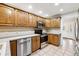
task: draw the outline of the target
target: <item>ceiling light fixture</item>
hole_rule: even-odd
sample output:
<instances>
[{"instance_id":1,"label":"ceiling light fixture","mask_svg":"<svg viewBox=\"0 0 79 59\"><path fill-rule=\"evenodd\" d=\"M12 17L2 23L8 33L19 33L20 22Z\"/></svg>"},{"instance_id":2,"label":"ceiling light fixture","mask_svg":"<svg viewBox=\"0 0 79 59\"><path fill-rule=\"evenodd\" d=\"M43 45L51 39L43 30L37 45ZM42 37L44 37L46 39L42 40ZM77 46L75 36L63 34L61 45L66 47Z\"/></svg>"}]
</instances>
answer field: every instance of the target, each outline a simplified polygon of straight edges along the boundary
<instances>
[{"instance_id":1,"label":"ceiling light fixture","mask_svg":"<svg viewBox=\"0 0 79 59\"><path fill-rule=\"evenodd\" d=\"M41 14L44 12L40 11L38 12Z\"/></svg>"},{"instance_id":2,"label":"ceiling light fixture","mask_svg":"<svg viewBox=\"0 0 79 59\"><path fill-rule=\"evenodd\" d=\"M56 6L57 6L60 4L58 3L53 4Z\"/></svg>"},{"instance_id":3,"label":"ceiling light fixture","mask_svg":"<svg viewBox=\"0 0 79 59\"><path fill-rule=\"evenodd\" d=\"M28 9L32 9L32 5L30 5L29 4Z\"/></svg>"},{"instance_id":4,"label":"ceiling light fixture","mask_svg":"<svg viewBox=\"0 0 79 59\"><path fill-rule=\"evenodd\" d=\"M61 13L63 10L64 9L60 9Z\"/></svg>"}]
</instances>

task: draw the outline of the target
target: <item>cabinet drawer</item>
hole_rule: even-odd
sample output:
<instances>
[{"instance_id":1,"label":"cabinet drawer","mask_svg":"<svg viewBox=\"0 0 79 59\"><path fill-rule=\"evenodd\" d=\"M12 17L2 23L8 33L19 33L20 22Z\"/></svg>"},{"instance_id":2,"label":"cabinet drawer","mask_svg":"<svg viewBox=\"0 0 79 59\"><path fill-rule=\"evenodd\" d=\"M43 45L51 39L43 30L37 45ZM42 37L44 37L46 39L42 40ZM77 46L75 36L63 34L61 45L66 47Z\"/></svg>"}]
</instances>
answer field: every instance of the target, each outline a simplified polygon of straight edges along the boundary
<instances>
[{"instance_id":1,"label":"cabinet drawer","mask_svg":"<svg viewBox=\"0 0 79 59\"><path fill-rule=\"evenodd\" d=\"M12 40L14 41L10 41L10 44L11 56L17 56L17 40Z\"/></svg>"}]
</instances>

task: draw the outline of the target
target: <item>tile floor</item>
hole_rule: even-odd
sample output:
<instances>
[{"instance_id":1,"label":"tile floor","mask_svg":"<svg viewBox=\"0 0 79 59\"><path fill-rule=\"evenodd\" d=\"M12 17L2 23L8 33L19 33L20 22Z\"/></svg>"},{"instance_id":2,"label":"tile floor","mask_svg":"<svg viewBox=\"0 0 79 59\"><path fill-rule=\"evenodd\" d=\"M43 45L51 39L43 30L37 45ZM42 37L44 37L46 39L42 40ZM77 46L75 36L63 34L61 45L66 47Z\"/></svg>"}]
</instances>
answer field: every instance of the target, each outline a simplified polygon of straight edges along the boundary
<instances>
[{"instance_id":1,"label":"tile floor","mask_svg":"<svg viewBox=\"0 0 79 59\"><path fill-rule=\"evenodd\" d=\"M36 51L29 56L74 56L74 52L73 49L69 48L66 48L61 46L57 47L53 45L49 44L47 46L43 48Z\"/></svg>"}]
</instances>

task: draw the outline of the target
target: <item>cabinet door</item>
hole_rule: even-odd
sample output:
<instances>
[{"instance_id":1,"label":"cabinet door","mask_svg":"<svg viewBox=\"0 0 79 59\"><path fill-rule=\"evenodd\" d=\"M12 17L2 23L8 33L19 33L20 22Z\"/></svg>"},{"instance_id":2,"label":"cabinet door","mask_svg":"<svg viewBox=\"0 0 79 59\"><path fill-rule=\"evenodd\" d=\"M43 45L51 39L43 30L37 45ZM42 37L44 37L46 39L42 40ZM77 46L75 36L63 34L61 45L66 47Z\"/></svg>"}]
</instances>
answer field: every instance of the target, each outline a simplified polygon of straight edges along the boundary
<instances>
[{"instance_id":1,"label":"cabinet door","mask_svg":"<svg viewBox=\"0 0 79 59\"><path fill-rule=\"evenodd\" d=\"M60 42L59 37L58 35L57 35L53 35L53 44L58 45L59 45L59 40Z\"/></svg>"},{"instance_id":2,"label":"cabinet door","mask_svg":"<svg viewBox=\"0 0 79 59\"><path fill-rule=\"evenodd\" d=\"M28 27L29 25L28 13L25 13L25 26Z\"/></svg>"},{"instance_id":3,"label":"cabinet door","mask_svg":"<svg viewBox=\"0 0 79 59\"><path fill-rule=\"evenodd\" d=\"M28 18L29 16L29 25L28 23L29 27L31 27L33 26L33 15L31 14L29 14Z\"/></svg>"},{"instance_id":4,"label":"cabinet door","mask_svg":"<svg viewBox=\"0 0 79 59\"><path fill-rule=\"evenodd\" d=\"M51 26L51 21L47 19L45 21L45 27L46 27L50 28Z\"/></svg>"},{"instance_id":5,"label":"cabinet door","mask_svg":"<svg viewBox=\"0 0 79 59\"><path fill-rule=\"evenodd\" d=\"M48 43L52 43L53 39L52 34L49 34L48 37Z\"/></svg>"},{"instance_id":6,"label":"cabinet door","mask_svg":"<svg viewBox=\"0 0 79 59\"><path fill-rule=\"evenodd\" d=\"M26 18L26 13L24 12L19 10L15 10L15 26L26 26L26 19L25 16Z\"/></svg>"},{"instance_id":7,"label":"cabinet door","mask_svg":"<svg viewBox=\"0 0 79 59\"><path fill-rule=\"evenodd\" d=\"M49 34L48 37L48 43L54 44L54 45L58 46L60 42L59 35L51 34Z\"/></svg>"},{"instance_id":8,"label":"cabinet door","mask_svg":"<svg viewBox=\"0 0 79 59\"><path fill-rule=\"evenodd\" d=\"M38 39L36 37L32 37L32 52L36 51L37 50L36 46L37 46L36 40Z\"/></svg>"},{"instance_id":9,"label":"cabinet door","mask_svg":"<svg viewBox=\"0 0 79 59\"><path fill-rule=\"evenodd\" d=\"M4 25L13 26L14 24L14 9L1 4L0 5L0 25Z\"/></svg>"},{"instance_id":10,"label":"cabinet door","mask_svg":"<svg viewBox=\"0 0 79 59\"><path fill-rule=\"evenodd\" d=\"M52 27L57 28L58 26L57 25L58 23L56 19L55 20L54 18Z\"/></svg>"},{"instance_id":11,"label":"cabinet door","mask_svg":"<svg viewBox=\"0 0 79 59\"><path fill-rule=\"evenodd\" d=\"M28 26L28 19L29 21L28 17L28 13L24 13L24 26Z\"/></svg>"},{"instance_id":12,"label":"cabinet door","mask_svg":"<svg viewBox=\"0 0 79 59\"><path fill-rule=\"evenodd\" d=\"M36 49L39 49L41 44L40 43L40 37L38 35L36 41L37 45Z\"/></svg>"},{"instance_id":13,"label":"cabinet door","mask_svg":"<svg viewBox=\"0 0 79 59\"><path fill-rule=\"evenodd\" d=\"M32 37L32 52L33 52L39 49L40 47L40 37L38 36L34 36L36 37Z\"/></svg>"},{"instance_id":14,"label":"cabinet door","mask_svg":"<svg viewBox=\"0 0 79 59\"><path fill-rule=\"evenodd\" d=\"M51 27L56 28L60 28L60 19L58 18L54 19L52 19L51 22Z\"/></svg>"},{"instance_id":15,"label":"cabinet door","mask_svg":"<svg viewBox=\"0 0 79 59\"><path fill-rule=\"evenodd\" d=\"M55 27L54 20L51 20L51 27Z\"/></svg>"},{"instance_id":16,"label":"cabinet door","mask_svg":"<svg viewBox=\"0 0 79 59\"><path fill-rule=\"evenodd\" d=\"M37 22L38 18L39 17L35 16L35 28L37 26Z\"/></svg>"},{"instance_id":17,"label":"cabinet door","mask_svg":"<svg viewBox=\"0 0 79 59\"><path fill-rule=\"evenodd\" d=\"M56 23L56 27L60 28L61 23L60 18L57 18Z\"/></svg>"},{"instance_id":18,"label":"cabinet door","mask_svg":"<svg viewBox=\"0 0 79 59\"><path fill-rule=\"evenodd\" d=\"M14 41L10 41L10 44L11 56L17 56L17 40L12 40Z\"/></svg>"},{"instance_id":19,"label":"cabinet door","mask_svg":"<svg viewBox=\"0 0 79 59\"><path fill-rule=\"evenodd\" d=\"M29 18L28 23L29 27L36 27L37 25L37 16L30 14L29 14L28 18L29 16L28 20Z\"/></svg>"},{"instance_id":20,"label":"cabinet door","mask_svg":"<svg viewBox=\"0 0 79 59\"><path fill-rule=\"evenodd\" d=\"M37 23L36 19L37 21L37 19L35 15L32 15L32 19L33 17L32 22L33 27L36 27Z\"/></svg>"},{"instance_id":21,"label":"cabinet door","mask_svg":"<svg viewBox=\"0 0 79 59\"><path fill-rule=\"evenodd\" d=\"M42 20L41 19L38 15L38 21Z\"/></svg>"}]
</instances>

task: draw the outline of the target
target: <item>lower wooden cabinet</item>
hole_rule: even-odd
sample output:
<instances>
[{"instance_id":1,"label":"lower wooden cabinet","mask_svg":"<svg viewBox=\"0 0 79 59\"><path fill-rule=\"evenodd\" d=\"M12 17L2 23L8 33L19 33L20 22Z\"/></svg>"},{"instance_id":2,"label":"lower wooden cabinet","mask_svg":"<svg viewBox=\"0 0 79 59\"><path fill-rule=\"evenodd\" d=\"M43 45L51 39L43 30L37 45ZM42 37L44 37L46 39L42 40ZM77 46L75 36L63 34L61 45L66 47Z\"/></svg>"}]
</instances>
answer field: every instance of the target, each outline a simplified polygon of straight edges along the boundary
<instances>
[{"instance_id":1,"label":"lower wooden cabinet","mask_svg":"<svg viewBox=\"0 0 79 59\"><path fill-rule=\"evenodd\" d=\"M34 36L36 37L32 37L32 52L33 52L39 49L40 47L40 37L38 36Z\"/></svg>"},{"instance_id":2,"label":"lower wooden cabinet","mask_svg":"<svg viewBox=\"0 0 79 59\"><path fill-rule=\"evenodd\" d=\"M12 40L14 41L10 41L10 46L11 56L17 56L17 40Z\"/></svg>"},{"instance_id":3,"label":"lower wooden cabinet","mask_svg":"<svg viewBox=\"0 0 79 59\"><path fill-rule=\"evenodd\" d=\"M53 45L59 46L60 44L60 35L54 34L48 34L48 43L55 44Z\"/></svg>"}]
</instances>

